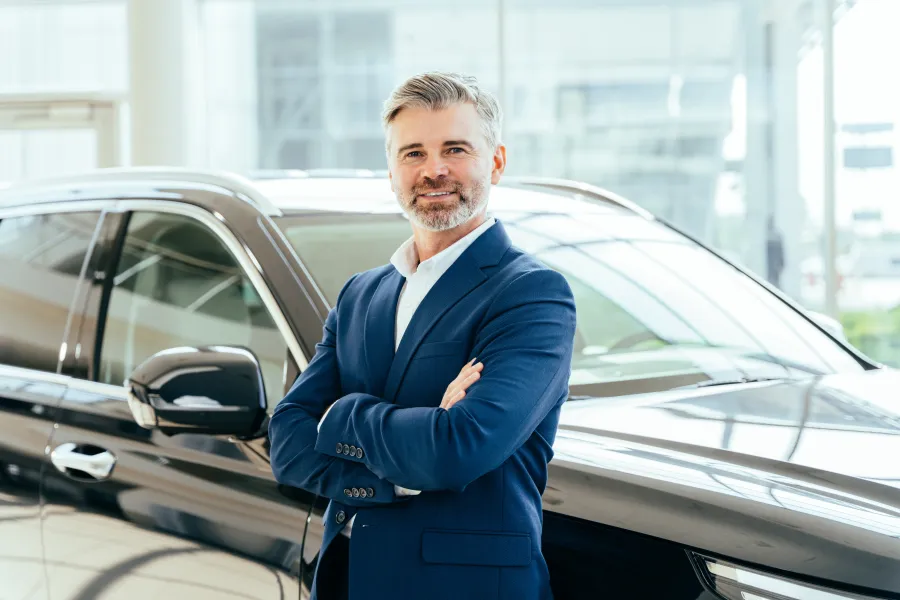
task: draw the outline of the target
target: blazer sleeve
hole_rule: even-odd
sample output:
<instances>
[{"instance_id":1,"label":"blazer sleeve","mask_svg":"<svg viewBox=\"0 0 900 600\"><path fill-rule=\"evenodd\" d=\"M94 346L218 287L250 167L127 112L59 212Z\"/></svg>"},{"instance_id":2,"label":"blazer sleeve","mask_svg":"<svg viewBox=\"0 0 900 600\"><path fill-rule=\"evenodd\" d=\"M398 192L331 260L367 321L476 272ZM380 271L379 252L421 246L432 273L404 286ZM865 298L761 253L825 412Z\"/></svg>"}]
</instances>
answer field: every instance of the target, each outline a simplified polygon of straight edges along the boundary
<instances>
[{"instance_id":1,"label":"blazer sleeve","mask_svg":"<svg viewBox=\"0 0 900 600\"><path fill-rule=\"evenodd\" d=\"M357 393L343 397L334 404L318 435L315 449L326 455L334 453L337 442L352 443L364 450L364 457L355 459L366 466L376 475L401 486L421 490L461 490L477 478L497 468L524 443L550 411L567 397L576 321L574 298L565 278L554 270L543 269L526 272L510 283L494 302L476 338L477 359L484 364L481 379L470 387L464 399L450 409L419 407L401 407L370 395Z\"/></svg>"},{"instance_id":2,"label":"blazer sleeve","mask_svg":"<svg viewBox=\"0 0 900 600\"><path fill-rule=\"evenodd\" d=\"M279 483L296 487L354 506L368 506L396 501L393 484L379 477L363 465L336 455L328 456L316 451L317 425L328 405L341 395L340 376L336 350L339 307L344 294L352 282L352 277L341 291L335 308L329 312L323 330L323 339L316 346L316 352L312 360L274 411L268 426L271 464L274 476ZM354 488L367 490L366 498L357 497L345 491Z\"/></svg>"}]
</instances>

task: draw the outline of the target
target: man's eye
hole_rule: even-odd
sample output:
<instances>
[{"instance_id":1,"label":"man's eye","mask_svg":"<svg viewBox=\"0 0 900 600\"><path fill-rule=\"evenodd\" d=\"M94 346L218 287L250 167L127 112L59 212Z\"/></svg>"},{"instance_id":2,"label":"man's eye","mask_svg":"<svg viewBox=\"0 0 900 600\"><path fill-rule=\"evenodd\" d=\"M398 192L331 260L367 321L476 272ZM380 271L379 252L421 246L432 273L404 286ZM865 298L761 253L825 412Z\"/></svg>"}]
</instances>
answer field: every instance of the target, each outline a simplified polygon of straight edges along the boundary
<instances>
[{"instance_id":1,"label":"man's eye","mask_svg":"<svg viewBox=\"0 0 900 600\"><path fill-rule=\"evenodd\" d=\"M448 151L448 152L453 153L464 152L464 149L460 147L451 147Z\"/></svg>"},{"instance_id":2,"label":"man's eye","mask_svg":"<svg viewBox=\"0 0 900 600\"><path fill-rule=\"evenodd\" d=\"M407 153L406 157L409 158L416 158L420 156L422 152L416 151L412 151L408 153Z\"/></svg>"}]
</instances>

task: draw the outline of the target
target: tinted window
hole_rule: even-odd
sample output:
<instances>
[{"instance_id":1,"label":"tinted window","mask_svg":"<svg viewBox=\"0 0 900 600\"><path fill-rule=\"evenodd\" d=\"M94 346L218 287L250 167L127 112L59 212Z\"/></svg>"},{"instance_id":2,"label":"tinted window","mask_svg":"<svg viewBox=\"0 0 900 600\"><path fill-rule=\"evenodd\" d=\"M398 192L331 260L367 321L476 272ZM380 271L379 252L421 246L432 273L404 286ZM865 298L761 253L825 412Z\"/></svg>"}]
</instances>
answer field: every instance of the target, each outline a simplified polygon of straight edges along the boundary
<instances>
[{"instance_id":1,"label":"tinted window","mask_svg":"<svg viewBox=\"0 0 900 600\"><path fill-rule=\"evenodd\" d=\"M99 221L99 213L66 213L8 218L0 221L0 350L0 363L52 372L56 372L59 355L71 304L76 290L81 269Z\"/></svg>"},{"instance_id":2,"label":"tinted window","mask_svg":"<svg viewBox=\"0 0 900 600\"><path fill-rule=\"evenodd\" d=\"M696 244L660 224L623 211L594 214L547 213L517 214L499 211L494 214L502 221L514 244L565 275L575 295L578 317L571 383L574 394L606 396L658 391L711 379L733 379L745 377L807 377L822 373L862 370L859 362L802 316L745 275ZM339 215L282 217L282 228L331 304L344 283L352 274L387 263L393 251L410 235L409 223L399 215Z\"/></svg>"},{"instance_id":3,"label":"tinted window","mask_svg":"<svg viewBox=\"0 0 900 600\"><path fill-rule=\"evenodd\" d=\"M123 252L116 269L101 350L99 381L120 386L134 368L157 351L184 346L232 345L249 348L262 363L267 394L272 405L283 395L283 374L287 351L287 345L254 287L234 257L218 237L202 224L186 217L153 213L136 213L129 221Z\"/></svg>"}]
</instances>

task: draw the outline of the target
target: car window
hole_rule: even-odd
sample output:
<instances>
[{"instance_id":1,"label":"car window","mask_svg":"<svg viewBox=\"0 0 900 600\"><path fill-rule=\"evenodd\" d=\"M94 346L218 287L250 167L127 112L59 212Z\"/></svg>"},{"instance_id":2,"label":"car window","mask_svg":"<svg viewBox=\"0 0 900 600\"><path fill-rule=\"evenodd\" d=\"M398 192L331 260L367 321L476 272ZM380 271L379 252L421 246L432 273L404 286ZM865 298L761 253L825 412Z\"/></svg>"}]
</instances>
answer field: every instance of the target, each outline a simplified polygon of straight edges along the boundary
<instances>
[{"instance_id":1,"label":"car window","mask_svg":"<svg viewBox=\"0 0 900 600\"><path fill-rule=\"evenodd\" d=\"M853 356L793 309L750 278L694 242L663 225L625 211L602 214L571 214L549 210L545 213L493 213L504 225L514 244L566 276L577 302L577 325L571 382L574 395L618 395L658 391L711 379L735 379L747 377L806 377L824 373L862 370ZM399 214L339 215L298 215L281 217L280 225L331 305L342 287L351 275L387 263L394 250L410 235L409 223Z\"/></svg>"},{"instance_id":2,"label":"car window","mask_svg":"<svg viewBox=\"0 0 900 600\"><path fill-rule=\"evenodd\" d=\"M98 377L101 382L120 385L141 362L161 350L185 346L236 345L250 349L261 363L270 406L274 406L283 394L284 368L288 353L287 345L266 307L241 266L221 240L203 224L186 217L160 213L135 213L129 219L123 250L117 265L104 328Z\"/></svg>"},{"instance_id":3,"label":"car window","mask_svg":"<svg viewBox=\"0 0 900 600\"><path fill-rule=\"evenodd\" d=\"M595 386L625 378L669 377L684 384L697 374L714 375L714 379L738 379L744 377L795 377L861 369L857 361L758 284L695 244L616 240L609 242L551 248L537 253L537 257L566 276L575 294L579 320L571 384Z\"/></svg>"},{"instance_id":4,"label":"car window","mask_svg":"<svg viewBox=\"0 0 900 600\"><path fill-rule=\"evenodd\" d=\"M21 216L0 220L0 360L3 364L52 372L56 372L71 304L75 294L83 264L100 219L100 212Z\"/></svg>"}]
</instances>

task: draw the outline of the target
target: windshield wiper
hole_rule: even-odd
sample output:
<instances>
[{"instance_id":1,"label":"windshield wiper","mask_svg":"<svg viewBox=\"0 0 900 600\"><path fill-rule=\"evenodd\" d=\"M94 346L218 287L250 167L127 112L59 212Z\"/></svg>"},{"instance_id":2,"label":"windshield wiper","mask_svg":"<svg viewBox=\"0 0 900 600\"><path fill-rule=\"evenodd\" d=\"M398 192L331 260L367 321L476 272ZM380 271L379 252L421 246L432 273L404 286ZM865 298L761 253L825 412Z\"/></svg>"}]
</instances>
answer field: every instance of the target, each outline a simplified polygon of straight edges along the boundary
<instances>
[{"instance_id":1,"label":"windshield wiper","mask_svg":"<svg viewBox=\"0 0 900 600\"><path fill-rule=\"evenodd\" d=\"M784 377L745 377L747 378L725 379L715 379L682 386L674 389L690 389L729 385L763 382L778 381L784 381L788 379Z\"/></svg>"}]
</instances>

